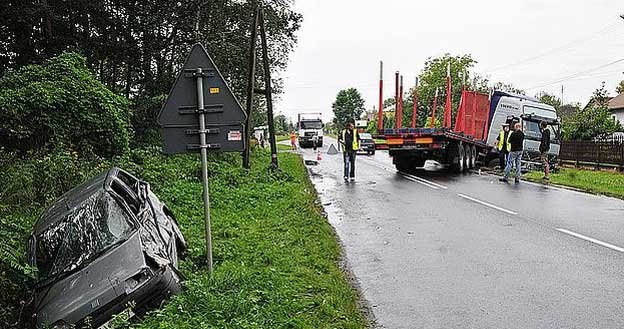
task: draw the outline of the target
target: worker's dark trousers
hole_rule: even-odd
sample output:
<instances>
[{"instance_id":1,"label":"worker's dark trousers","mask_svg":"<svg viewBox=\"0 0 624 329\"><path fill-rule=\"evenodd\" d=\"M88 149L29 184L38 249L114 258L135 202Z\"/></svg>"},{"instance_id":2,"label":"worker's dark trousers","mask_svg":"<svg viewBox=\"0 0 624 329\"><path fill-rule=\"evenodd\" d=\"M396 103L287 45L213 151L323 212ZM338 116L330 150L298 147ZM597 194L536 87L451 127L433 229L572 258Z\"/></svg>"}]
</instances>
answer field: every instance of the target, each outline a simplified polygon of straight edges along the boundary
<instances>
[{"instance_id":1,"label":"worker's dark trousers","mask_svg":"<svg viewBox=\"0 0 624 329\"><path fill-rule=\"evenodd\" d=\"M504 170L506 168L506 164L508 156L508 152L499 152L499 163L501 170Z\"/></svg>"},{"instance_id":2,"label":"worker's dark trousers","mask_svg":"<svg viewBox=\"0 0 624 329\"><path fill-rule=\"evenodd\" d=\"M344 161L344 177L348 177L353 178L355 177L355 168L356 152L354 151L346 151L343 153Z\"/></svg>"}]
</instances>

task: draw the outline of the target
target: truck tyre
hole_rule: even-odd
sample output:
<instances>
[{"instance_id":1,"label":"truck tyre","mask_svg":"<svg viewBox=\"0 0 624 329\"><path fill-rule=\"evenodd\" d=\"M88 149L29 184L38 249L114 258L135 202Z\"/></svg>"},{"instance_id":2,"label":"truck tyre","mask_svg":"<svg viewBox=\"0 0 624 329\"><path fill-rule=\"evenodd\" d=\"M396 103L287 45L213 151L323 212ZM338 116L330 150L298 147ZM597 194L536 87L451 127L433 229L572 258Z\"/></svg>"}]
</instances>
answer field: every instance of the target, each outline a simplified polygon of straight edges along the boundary
<instances>
[{"instance_id":1,"label":"truck tyre","mask_svg":"<svg viewBox=\"0 0 624 329\"><path fill-rule=\"evenodd\" d=\"M402 158L395 158L395 166L398 171L400 171L404 172L413 169L413 165L412 167L413 162L408 158L404 157Z\"/></svg>"},{"instance_id":2,"label":"truck tyre","mask_svg":"<svg viewBox=\"0 0 624 329\"><path fill-rule=\"evenodd\" d=\"M466 171L470 169L472 169L473 157L470 145L464 145L465 163L464 167L464 171Z\"/></svg>"},{"instance_id":3,"label":"truck tyre","mask_svg":"<svg viewBox=\"0 0 624 329\"><path fill-rule=\"evenodd\" d=\"M452 171L456 173L460 173L464 171L465 159L465 152L464 147L459 144L453 144L449 147L448 156L448 162L451 166ZM457 159L457 163L454 163L455 159Z\"/></svg>"},{"instance_id":4,"label":"truck tyre","mask_svg":"<svg viewBox=\"0 0 624 329\"><path fill-rule=\"evenodd\" d=\"M472 163L471 168L476 168L478 159L478 151L476 147L474 146L471 147L472 157Z\"/></svg>"}]
</instances>

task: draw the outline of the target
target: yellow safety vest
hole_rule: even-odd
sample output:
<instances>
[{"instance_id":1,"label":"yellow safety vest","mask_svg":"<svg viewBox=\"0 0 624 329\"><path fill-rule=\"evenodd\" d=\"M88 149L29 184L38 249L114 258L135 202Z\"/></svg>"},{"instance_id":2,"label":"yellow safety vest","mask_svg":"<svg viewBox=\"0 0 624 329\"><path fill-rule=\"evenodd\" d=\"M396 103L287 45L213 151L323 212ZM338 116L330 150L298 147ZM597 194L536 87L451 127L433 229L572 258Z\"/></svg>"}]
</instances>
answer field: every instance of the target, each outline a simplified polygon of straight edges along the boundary
<instances>
[{"instance_id":1,"label":"yellow safety vest","mask_svg":"<svg viewBox=\"0 0 624 329\"><path fill-rule=\"evenodd\" d=\"M499 151L503 149L504 135L505 134L504 130L501 130L498 137L498 143L497 148ZM511 132L511 131L508 132L507 141L507 146L506 148L507 152L510 152L511 146L509 139Z\"/></svg>"},{"instance_id":2,"label":"yellow safety vest","mask_svg":"<svg viewBox=\"0 0 624 329\"><path fill-rule=\"evenodd\" d=\"M353 130L353 135L352 150L354 150L354 151L359 149L359 141L357 137L357 132L354 128ZM344 144L346 141L346 133L347 129L344 129L342 132L342 140Z\"/></svg>"}]
</instances>

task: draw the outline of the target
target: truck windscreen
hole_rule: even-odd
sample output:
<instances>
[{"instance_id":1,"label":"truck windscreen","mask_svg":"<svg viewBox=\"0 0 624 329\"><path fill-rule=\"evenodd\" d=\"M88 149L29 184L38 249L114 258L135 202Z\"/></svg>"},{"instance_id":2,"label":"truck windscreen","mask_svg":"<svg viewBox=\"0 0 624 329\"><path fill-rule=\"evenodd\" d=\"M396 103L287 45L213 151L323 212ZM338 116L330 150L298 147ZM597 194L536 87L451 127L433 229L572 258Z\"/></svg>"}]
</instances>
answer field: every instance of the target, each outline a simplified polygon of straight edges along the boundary
<instances>
[{"instance_id":1,"label":"truck windscreen","mask_svg":"<svg viewBox=\"0 0 624 329\"><path fill-rule=\"evenodd\" d=\"M303 129L322 129L322 122L320 121L301 121L300 124L300 128Z\"/></svg>"}]
</instances>

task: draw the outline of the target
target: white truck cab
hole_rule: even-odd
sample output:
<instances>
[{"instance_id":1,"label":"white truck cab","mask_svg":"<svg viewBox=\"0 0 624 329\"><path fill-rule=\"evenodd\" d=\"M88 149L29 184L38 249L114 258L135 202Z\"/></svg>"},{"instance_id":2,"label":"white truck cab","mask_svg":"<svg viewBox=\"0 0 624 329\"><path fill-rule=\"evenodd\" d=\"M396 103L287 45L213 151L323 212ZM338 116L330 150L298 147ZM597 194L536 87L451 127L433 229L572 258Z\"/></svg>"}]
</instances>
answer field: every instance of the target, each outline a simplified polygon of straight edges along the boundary
<instances>
[{"instance_id":1,"label":"white truck cab","mask_svg":"<svg viewBox=\"0 0 624 329\"><path fill-rule=\"evenodd\" d=\"M549 157L554 160L558 157L560 148L560 122L556 112L555 108L547 104L539 102L536 98L499 91L494 91L491 96L490 109L490 127L487 139L487 144L491 146L496 146L498 137L503 124L513 122L520 122L525 136L523 161L530 165L539 163L539 147L541 139L541 134L539 126L541 121L545 121L548 125L547 129L551 130L550 137L551 139L550 144ZM496 149L493 149L493 153L497 157ZM509 126L512 131L514 126ZM492 158L493 154L487 157Z\"/></svg>"},{"instance_id":2,"label":"white truck cab","mask_svg":"<svg viewBox=\"0 0 624 329\"><path fill-rule=\"evenodd\" d=\"M300 147L312 147L315 140L318 147L322 147L323 141L323 128L322 113L299 113L298 116L297 128L298 130L298 140Z\"/></svg>"}]
</instances>

